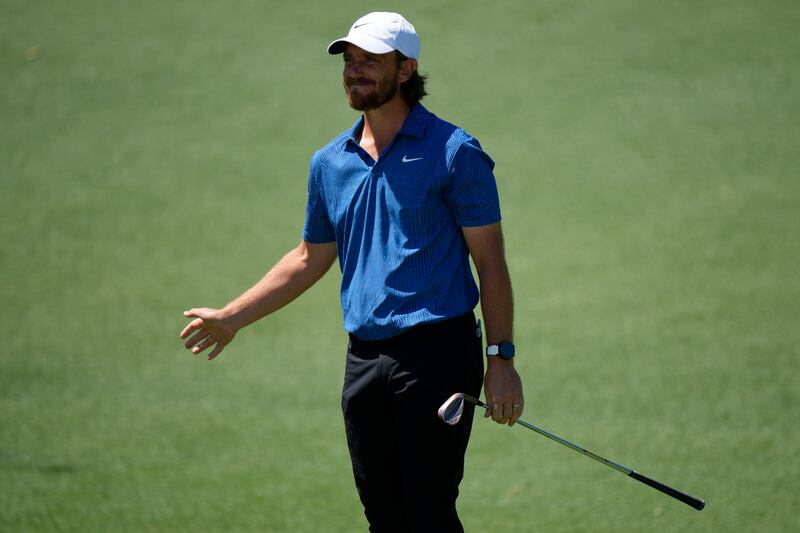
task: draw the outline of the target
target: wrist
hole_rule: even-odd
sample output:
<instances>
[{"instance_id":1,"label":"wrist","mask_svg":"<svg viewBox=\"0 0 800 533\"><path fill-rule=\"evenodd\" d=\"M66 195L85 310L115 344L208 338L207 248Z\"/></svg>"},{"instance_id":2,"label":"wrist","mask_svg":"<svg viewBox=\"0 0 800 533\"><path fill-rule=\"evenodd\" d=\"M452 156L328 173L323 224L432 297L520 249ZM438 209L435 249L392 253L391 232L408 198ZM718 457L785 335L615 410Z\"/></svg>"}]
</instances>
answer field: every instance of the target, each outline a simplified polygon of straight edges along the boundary
<instances>
[{"instance_id":1,"label":"wrist","mask_svg":"<svg viewBox=\"0 0 800 533\"><path fill-rule=\"evenodd\" d=\"M486 367L487 371L494 369L498 369L515 368L514 359L504 359L500 357L496 356L488 356L486 359Z\"/></svg>"},{"instance_id":2,"label":"wrist","mask_svg":"<svg viewBox=\"0 0 800 533\"><path fill-rule=\"evenodd\" d=\"M219 322L224 325L224 327L235 333L249 324L246 320L245 313L230 306L225 306L224 308L219 310L216 317Z\"/></svg>"}]
</instances>

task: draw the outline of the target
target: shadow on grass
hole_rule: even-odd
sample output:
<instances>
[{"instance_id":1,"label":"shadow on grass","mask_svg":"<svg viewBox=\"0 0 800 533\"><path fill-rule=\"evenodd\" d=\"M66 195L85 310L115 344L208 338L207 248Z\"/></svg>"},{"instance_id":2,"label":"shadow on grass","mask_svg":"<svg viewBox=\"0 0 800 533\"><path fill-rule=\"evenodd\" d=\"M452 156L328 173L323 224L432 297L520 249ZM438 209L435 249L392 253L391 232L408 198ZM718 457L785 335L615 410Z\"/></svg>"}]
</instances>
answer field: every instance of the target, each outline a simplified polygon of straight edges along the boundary
<instances>
[{"instance_id":1,"label":"shadow on grass","mask_svg":"<svg viewBox=\"0 0 800 533\"><path fill-rule=\"evenodd\" d=\"M0 470L8 470L40 473L45 474L69 474L76 473L84 469L78 465L66 464L29 463L24 462L0 461Z\"/></svg>"}]
</instances>

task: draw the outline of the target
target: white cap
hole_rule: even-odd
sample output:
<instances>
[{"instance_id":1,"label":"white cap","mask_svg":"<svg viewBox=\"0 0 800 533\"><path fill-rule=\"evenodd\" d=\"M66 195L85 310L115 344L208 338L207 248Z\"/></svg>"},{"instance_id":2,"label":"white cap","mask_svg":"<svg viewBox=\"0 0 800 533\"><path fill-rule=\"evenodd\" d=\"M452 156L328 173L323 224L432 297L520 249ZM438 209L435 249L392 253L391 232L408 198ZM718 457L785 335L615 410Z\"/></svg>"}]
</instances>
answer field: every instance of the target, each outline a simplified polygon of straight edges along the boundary
<instances>
[{"instance_id":1,"label":"white cap","mask_svg":"<svg viewBox=\"0 0 800 533\"><path fill-rule=\"evenodd\" d=\"M327 49L331 55L343 53L348 42L371 53L382 54L397 50L408 58L418 59L420 51L420 42L414 26L399 14L390 12L372 12L358 19L352 26L347 36L332 42Z\"/></svg>"}]
</instances>

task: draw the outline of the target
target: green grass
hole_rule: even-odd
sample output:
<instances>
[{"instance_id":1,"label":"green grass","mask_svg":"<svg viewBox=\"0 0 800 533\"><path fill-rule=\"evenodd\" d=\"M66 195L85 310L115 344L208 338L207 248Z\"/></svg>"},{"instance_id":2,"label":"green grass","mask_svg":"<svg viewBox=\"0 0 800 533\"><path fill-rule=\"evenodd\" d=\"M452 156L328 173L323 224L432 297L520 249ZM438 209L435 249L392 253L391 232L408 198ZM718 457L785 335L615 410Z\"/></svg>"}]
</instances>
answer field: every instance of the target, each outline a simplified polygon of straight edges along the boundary
<instances>
[{"instance_id":1,"label":"green grass","mask_svg":"<svg viewBox=\"0 0 800 533\"><path fill-rule=\"evenodd\" d=\"M177 339L186 307L223 304L255 280L300 238L309 155L356 118L341 95L339 61L324 54L324 46L374 5L359 3L182 2L121 4L82 0L67 3L8 0L0 8L0 272L3 282L0 316L0 531L357 531L366 529L350 473L339 408L344 349L335 272L286 310L248 329L214 364L192 358ZM527 418L598 453L708 500L706 511L698 512L524 430L476 421L459 509L468 531L797 531L800 502L800 329L800 157L796 154L800 116L800 12L793 2L517 1L490 3L469 0L458 4L412 1L403 10L423 36L421 67L430 74L428 108L474 133L496 161L517 309L518 365L526 386Z\"/></svg>"}]
</instances>

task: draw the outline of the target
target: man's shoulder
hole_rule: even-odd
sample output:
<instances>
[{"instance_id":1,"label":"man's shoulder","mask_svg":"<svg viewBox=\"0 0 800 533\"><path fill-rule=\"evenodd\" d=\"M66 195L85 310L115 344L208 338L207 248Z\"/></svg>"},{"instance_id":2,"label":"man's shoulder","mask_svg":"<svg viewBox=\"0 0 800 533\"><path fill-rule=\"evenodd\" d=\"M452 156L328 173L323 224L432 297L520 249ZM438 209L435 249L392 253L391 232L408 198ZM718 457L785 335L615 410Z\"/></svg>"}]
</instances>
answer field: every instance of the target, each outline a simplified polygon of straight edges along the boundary
<instances>
[{"instance_id":1,"label":"man's shoulder","mask_svg":"<svg viewBox=\"0 0 800 533\"><path fill-rule=\"evenodd\" d=\"M457 138L467 134L463 128L440 117L420 104L417 104L416 113L416 119L424 128L426 136L431 136L443 139L450 139L452 136Z\"/></svg>"},{"instance_id":2,"label":"man's shoulder","mask_svg":"<svg viewBox=\"0 0 800 533\"><path fill-rule=\"evenodd\" d=\"M352 138L353 127L350 127L337 135L326 144L314 152L311 158L311 162L312 172L315 168L326 167L329 161L341 155L348 140Z\"/></svg>"},{"instance_id":3,"label":"man's shoulder","mask_svg":"<svg viewBox=\"0 0 800 533\"><path fill-rule=\"evenodd\" d=\"M428 116L427 120L426 137L430 140L443 146L445 151L448 163L463 144L473 144L480 146L477 140L462 127L440 117L429 111L425 110Z\"/></svg>"},{"instance_id":4,"label":"man's shoulder","mask_svg":"<svg viewBox=\"0 0 800 533\"><path fill-rule=\"evenodd\" d=\"M352 126L337 135L326 144L317 150L315 154L322 154L326 155L331 153L335 153L341 151L349 139L352 138Z\"/></svg>"}]
</instances>

